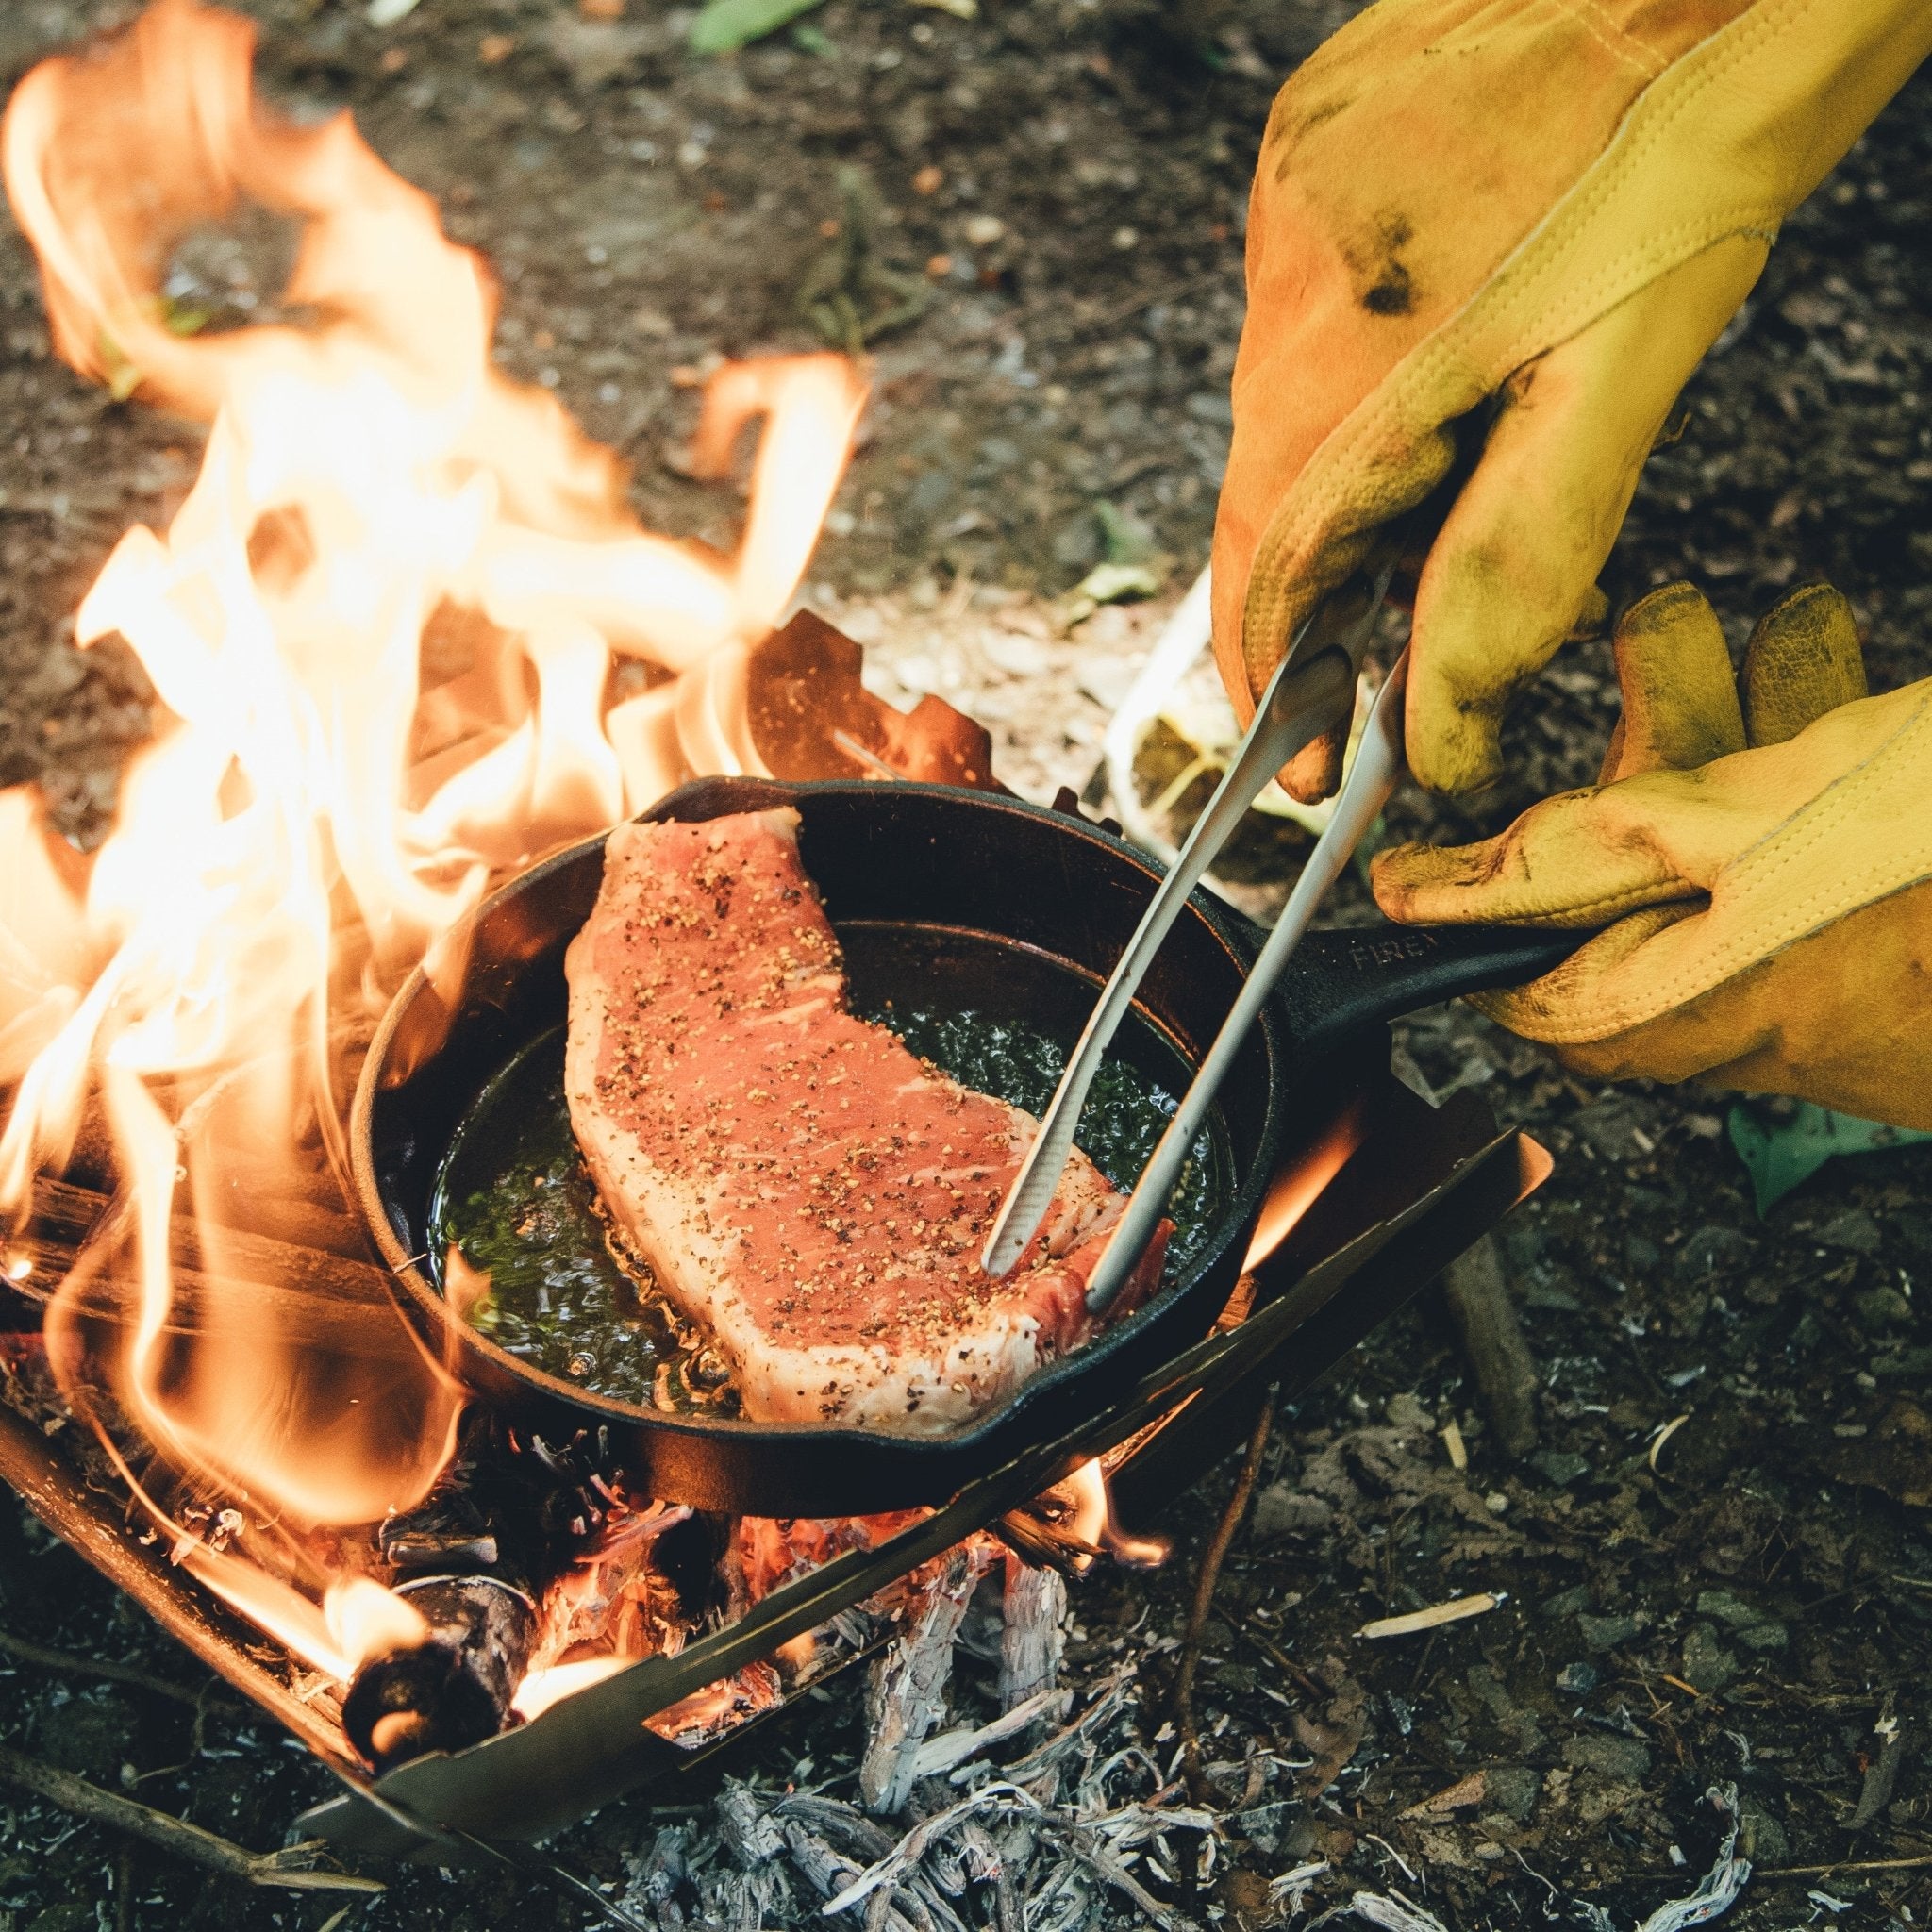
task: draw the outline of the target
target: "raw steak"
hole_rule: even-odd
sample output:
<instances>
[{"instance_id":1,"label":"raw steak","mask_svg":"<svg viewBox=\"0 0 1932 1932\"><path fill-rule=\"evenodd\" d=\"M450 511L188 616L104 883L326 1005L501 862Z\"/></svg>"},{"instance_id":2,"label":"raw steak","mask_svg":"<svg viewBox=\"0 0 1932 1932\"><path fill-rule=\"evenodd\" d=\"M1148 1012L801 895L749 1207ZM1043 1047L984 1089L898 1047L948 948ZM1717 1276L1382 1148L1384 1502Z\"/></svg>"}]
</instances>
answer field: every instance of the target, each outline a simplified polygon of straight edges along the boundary
<instances>
[{"instance_id":1,"label":"raw steak","mask_svg":"<svg viewBox=\"0 0 1932 1932\"><path fill-rule=\"evenodd\" d=\"M1091 1334L1083 1289L1124 1201L1082 1155L1074 1157L1048 1223L1012 1277L992 1280L977 1261L994 1212L1038 1124L1024 1111L966 1089L914 1056L891 1031L847 1013L841 950L798 852L796 812L779 808L695 824L625 824L610 834L598 905L566 958L570 994L566 1090L576 1135L612 1219L681 1309L706 1325L733 1367L747 1417L938 1433L974 1415ZM1159 1280L1165 1228L1116 1307L1129 1309Z\"/></svg>"}]
</instances>

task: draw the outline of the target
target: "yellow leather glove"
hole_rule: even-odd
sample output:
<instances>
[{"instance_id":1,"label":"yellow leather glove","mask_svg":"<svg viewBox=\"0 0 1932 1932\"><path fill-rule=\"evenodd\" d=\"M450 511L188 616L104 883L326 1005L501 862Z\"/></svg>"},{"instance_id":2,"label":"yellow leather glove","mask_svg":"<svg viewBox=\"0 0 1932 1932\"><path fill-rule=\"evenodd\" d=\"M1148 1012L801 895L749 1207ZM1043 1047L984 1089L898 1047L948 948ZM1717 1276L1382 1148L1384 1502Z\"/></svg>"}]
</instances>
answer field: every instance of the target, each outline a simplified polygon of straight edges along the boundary
<instances>
[{"instance_id":1,"label":"yellow leather glove","mask_svg":"<svg viewBox=\"0 0 1932 1932\"><path fill-rule=\"evenodd\" d=\"M1850 608L1825 586L1796 592L1760 621L1746 656L1741 708L1718 621L1699 592L1683 584L1656 592L1627 614L1615 641L1625 710L1598 787L1542 800L1499 837L1463 848L1395 847L1376 857L1373 875L1377 901L1399 921L1607 926L1553 973L1518 990L1477 996L1476 1006L1509 1029L1553 1047L1564 1064L1599 1079L1643 1077L1791 1094L1861 1117L1932 1129L1932 679L1869 698Z\"/></svg>"},{"instance_id":2,"label":"yellow leather glove","mask_svg":"<svg viewBox=\"0 0 1932 1932\"><path fill-rule=\"evenodd\" d=\"M1248 314L1233 380L1234 434L1213 548L1214 626L1221 673L1244 718L1302 618L1387 541L1387 525L1457 475L1423 514L1432 539L1419 581L1407 718L1410 766L1425 786L1461 791L1496 777L1501 711L1585 613L1652 443L1682 385L1755 282L1781 222L1835 164L1932 46L1927 0L1379 0L1316 52L1280 92L1268 125L1254 186L1247 236ZM1297 797L1321 797L1339 774L1339 746L1311 747L1284 776Z\"/></svg>"}]
</instances>

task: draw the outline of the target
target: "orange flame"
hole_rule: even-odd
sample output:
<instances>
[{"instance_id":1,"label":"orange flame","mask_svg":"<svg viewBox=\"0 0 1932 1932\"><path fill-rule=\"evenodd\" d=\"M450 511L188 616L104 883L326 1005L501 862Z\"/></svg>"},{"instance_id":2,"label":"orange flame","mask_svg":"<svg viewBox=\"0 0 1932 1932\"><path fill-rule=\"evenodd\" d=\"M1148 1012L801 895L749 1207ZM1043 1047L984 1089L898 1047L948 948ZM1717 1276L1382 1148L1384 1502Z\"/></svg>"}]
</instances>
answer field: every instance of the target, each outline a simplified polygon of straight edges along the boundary
<instances>
[{"instance_id":1,"label":"orange flame","mask_svg":"<svg viewBox=\"0 0 1932 1932\"><path fill-rule=\"evenodd\" d=\"M122 1404L172 1465L294 1528L363 1523L422 1497L449 1456L461 1392L434 1360L400 1343L389 1361L340 1361L293 1341L224 1228L238 1191L224 1150L243 1145L266 1184L341 1158L334 1042L417 962L456 972L442 941L495 874L606 825L695 773L759 770L744 715L746 655L794 595L847 460L866 391L851 363L828 355L725 365L706 395L693 467L723 475L741 429L764 418L742 541L732 557L645 532L626 508L622 467L546 394L493 369L494 286L480 258L444 238L433 202L385 167L346 117L296 126L254 98L250 23L183 0L161 0L118 37L33 68L8 103L0 142L8 195L37 253L56 349L80 374L209 425L202 472L167 531L127 530L78 609L77 641L124 636L152 677L166 721L127 774L116 825L89 870L67 864L25 792L0 793L0 1081L18 1083L0 1138L0 1210L24 1213L36 1174L66 1163L89 1099L99 1095L131 1208L139 1291L118 1362ZM180 333L163 294L177 242L248 201L300 225L299 253L279 312L309 317L225 332ZM401 1626L394 1600L364 1578L341 1582L323 1607L237 1553L198 1550L182 1560L322 1669L341 1667ZM460 612L477 641L461 675L425 687L423 636L438 611ZM182 1217L195 1228L204 1305L191 1341L177 1332L174 1242ZM58 1296L48 1321L53 1357L71 1376L83 1349L80 1317ZM605 715L615 655L649 659L660 679Z\"/></svg>"},{"instance_id":2,"label":"orange flame","mask_svg":"<svg viewBox=\"0 0 1932 1932\"><path fill-rule=\"evenodd\" d=\"M512 1709L525 1722L532 1721L549 1707L624 1670L638 1659L607 1653L530 1670L522 1681L512 1698Z\"/></svg>"},{"instance_id":3,"label":"orange flame","mask_svg":"<svg viewBox=\"0 0 1932 1932\"><path fill-rule=\"evenodd\" d=\"M1154 1568L1165 1561L1171 1547L1166 1539L1138 1536L1124 1530L1118 1521L1106 1471L1099 1458L1089 1458L1050 1491L1068 1505L1069 1512L1059 1528L1072 1540L1095 1552L1103 1552L1126 1568Z\"/></svg>"}]
</instances>

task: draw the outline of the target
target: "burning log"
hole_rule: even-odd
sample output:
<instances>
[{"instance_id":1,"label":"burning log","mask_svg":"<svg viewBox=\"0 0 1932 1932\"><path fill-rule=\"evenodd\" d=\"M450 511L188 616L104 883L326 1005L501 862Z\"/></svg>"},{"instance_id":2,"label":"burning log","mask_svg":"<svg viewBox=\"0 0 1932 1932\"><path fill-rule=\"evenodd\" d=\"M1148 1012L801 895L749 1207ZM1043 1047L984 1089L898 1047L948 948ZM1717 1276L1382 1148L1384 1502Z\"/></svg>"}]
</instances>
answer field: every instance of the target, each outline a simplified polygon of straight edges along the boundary
<instances>
[{"instance_id":1,"label":"burning log","mask_svg":"<svg viewBox=\"0 0 1932 1932\"><path fill-rule=\"evenodd\" d=\"M1008 1713L1056 1685L1064 1651L1064 1622L1067 1607L1066 1584L1060 1574L1050 1566L1029 1564L1016 1553L1008 1553L1004 1574L1003 1616L998 1677L998 1696L1002 1713Z\"/></svg>"},{"instance_id":2,"label":"burning log","mask_svg":"<svg viewBox=\"0 0 1932 1932\"><path fill-rule=\"evenodd\" d=\"M424 1641L380 1653L361 1664L341 1706L344 1729L358 1751L380 1771L434 1750L455 1752L496 1734L504 1725L536 1644L540 1626L538 1605L523 1591L492 1576L427 1577L403 1585L397 1591L429 1624Z\"/></svg>"},{"instance_id":3,"label":"burning log","mask_svg":"<svg viewBox=\"0 0 1932 1932\"><path fill-rule=\"evenodd\" d=\"M868 1808L891 1814L903 1809L915 1779L918 1750L943 1715L945 1687L950 1678L955 1642L971 1599L991 1560L991 1551L977 1540L952 1550L936 1575L914 1594L905 1629L869 1674L867 1689L868 1746L859 1766L859 1790Z\"/></svg>"},{"instance_id":4,"label":"burning log","mask_svg":"<svg viewBox=\"0 0 1932 1932\"><path fill-rule=\"evenodd\" d=\"M748 654L791 601L846 461L865 387L849 362L823 355L726 366L708 389L693 469L722 478L744 425L766 418L743 538L729 557L652 536L630 514L620 462L581 434L554 400L493 369L491 276L442 233L431 200L389 171L345 119L297 126L254 97L248 22L184 2L154 7L112 39L35 66L8 104L5 186L36 247L57 351L77 371L210 424L204 471L167 529L128 528L80 606L78 644L118 632L153 673L173 720L132 766L113 832L90 862L71 862L30 792L0 792L0 951L11 964L0 1005L0 1210L18 1218L39 1174L70 1162L117 1188L108 1237L131 1236L136 1267L95 1271L50 1305L48 1366L75 1414L110 1385L116 1454L314 1530L315 1547L428 1491L451 1451L460 1391L334 1269L263 1259L264 1235L316 1257L360 1246L336 1185L341 1075L393 987L418 964L442 989L463 972L458 925L497 873L608 825L695 773L759 768L745 714ZM298 214L293 322L192 343L157 323L156 277L174 236L244 201ZM329 1676L349 1667L314 1600L317 1577L237 1551L197 1550L191 1572ZM81 1239L0 1257L41 1301ZM142 154L157 192L125 219L113 218L130 153ZM659 682L611 705L617 658L652 662ZM836 691L869 753L892 726ZM458 620L454 666L430 633L445 610ZM170 1220L192 1202L192 1243Z\"/></svg>"},{"instance_id":5,"label":"burning log","mask_svg":"<svg viewBox=\"0 0 1932 1932\"><path fill-rule=\"evenodd\" d=\"M397 1581L393 1591L425 1624L361 1663L343 1702L343 1726L357 1750L380 1771L432 1750L455 1750L483 1740L625 1661L679 1645L695 1619L681 1595L677 1577L691 1566L658 1549L664 1533L692 1521L691 1510L631 1504L603 1432L583 1431L558 1446L478 1410L467 1418L458 1458L424 1502L381 1525L376 1549ZM712 1557L710 1533L699 1529L701 1572ZM666 1715L689 1726L702 1716L680 1707Z\"/></svg>"}]
</instances>

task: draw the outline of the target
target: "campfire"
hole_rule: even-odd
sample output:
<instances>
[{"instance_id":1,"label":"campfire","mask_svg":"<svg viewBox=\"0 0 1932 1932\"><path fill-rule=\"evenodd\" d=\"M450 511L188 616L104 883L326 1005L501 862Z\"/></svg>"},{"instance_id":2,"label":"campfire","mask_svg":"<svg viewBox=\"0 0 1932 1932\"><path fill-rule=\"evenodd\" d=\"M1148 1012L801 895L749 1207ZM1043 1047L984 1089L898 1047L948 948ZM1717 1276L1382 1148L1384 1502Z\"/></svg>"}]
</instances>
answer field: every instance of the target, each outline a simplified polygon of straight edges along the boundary
<instances>
[{"instance_id":1,"label":"campfire","mask_svg":"<svg viewBox=\"0 0 1932 1932\"><path fill-rule=\"evenodd\" d=\"M345 118L299 129L253 98L250 28L241 19L169 0L111 43L38 67L17 90L5 124L8 192L40 258L56 343L75 370L210 425L203 471L167 532L129 530L80 606L77 641L122 635L150 674L169 721L130 772L117 825L84 874L49 843L27 794L8 797L11 979L0 1075L18 1084L0 1149L0 1200L16 1216L30 1207L35 1173L66 1165L95 1094L140 1269L139 1303L113 1361L96 1362L75 1325L80 1270L48 1304L49 1358L77 1411L99 1412L98 1371L145 1453L125 1473L201 1579L331 1675L423 1622L410 1605L353 1568L309 1556L314 1534L417 1505L450 1457L460 1392L434 1361L399 1349L342 1380L254 1293L232 1236L251 1230L230 1153L247 1146L248 1193L301 1199L341 1156L343 1062L410 966L460 977L445 938L495 877L619 819L694 773L761 770L746 714L748 658L793 593L847 458L865 384L842 358L816 357L725 366L708 386L691 456L699 475L725 475L745 425L763 419L741 544L728 558L643 531L625 510L622 470L543 391L509 383L491 363L494 298L484 264L442 237L433 205L383 166ZM246 202L300 225L299 254L275 321L208 336L180 333L164 272L181 236ZM223 1550L186 1530L174 1497L181 1486L246 1498L245 1528ZM203 1257L194 1336L180 1341L170 1224L184 1209Z\"/></svg>"},{"instance_id":2,"label":"campfire","mask_svg":"<svg viewBox=\"0 0 1932 1932\"><path fill-rule=\"evenodd\" d=\"M1036 1433L939 1507L805 1519L696 1509L658 1496L618 1431L566 1429L481 1401L372 1262L351 1188L346 1101L384 1014L407 980L458 1012L486 894L698 776L993 784L986 735L935 698L904 716L866 695L856 645L791 605L851 451L867 392L860 369L830 354L727 363L708 379L690 455L694 475L728 482L757 425L740 542L729 556L638 526L616 458L586 438L548 391L511 383L491 361L494 296L485 263L443 236L432 203L383 165L345 117L299 126L253 96L249 25L182 0L163 0L115 39L38 66L17 89L4 124L7 192L38 256L57 350L79 375L208 426L202 471L166 531L127 530L79 606L76 641L124 638L153 679L163 722L128 771L113 831L87 860L52 834L31 791L0 793L0 1211L8 1217L0 1466L52 1524L253 1697L378 1801L343 1800L319 1826L343 1843L376 1843L406 1824L519 1836L700 1753L849 1662L874 1657L866 1802L897 1811L943 1713L944 1658L970 1612L996 1622L1002 1710L1037 1712L1057 1669L1064 1584L1097 1560L1158 1563L1165 1546L1120 1528L1109 1478L1152 1508L1243 1433L1271 1384L1304 1385L1537 1179L1534 1155L1469 1107L1435 1117L1367 1062L1298 1133L1216 1337L1124 1378L1103 1416ZM201 329L169 274L182 238L247 206L294 226L296 265L271 315L229 331ZM529 1776L571 1768L530 1811ZM483 1293L453 1256L443 1291Z\"/></svg>"}]
</instances>

